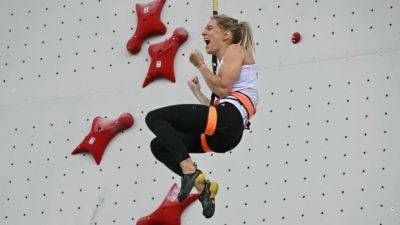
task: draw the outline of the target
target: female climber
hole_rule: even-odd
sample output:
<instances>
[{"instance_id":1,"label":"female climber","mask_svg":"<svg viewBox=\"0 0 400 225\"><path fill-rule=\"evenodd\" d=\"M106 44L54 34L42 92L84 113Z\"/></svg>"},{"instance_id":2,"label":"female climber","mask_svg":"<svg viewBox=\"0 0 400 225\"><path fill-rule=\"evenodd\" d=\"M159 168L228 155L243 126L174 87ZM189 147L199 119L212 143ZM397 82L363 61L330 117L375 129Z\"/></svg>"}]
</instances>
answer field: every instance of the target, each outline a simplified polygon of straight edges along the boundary
<instances>
[{"instance_id":1,"label":"female climber","mask_svg":"<svg viewBox=\"0 0 400 225\"><path fill-rule=\"evenodd\" d=\"M201 104L182 104L163 107L149 112L145 118L147 126L157 136L150 142L151 150L155 157L171 170L181 177L181 185L178 199L181 203L191 191L194 186L200 194L199 199L203 208L203 214L207 219L213 216L215 209L215 199L218 189L218 183L210 181L191 159L189 153L202 153L209 152L224 153L236 147L242 138L244 129L249 129L249 120L254 115L258 99L258 94L256 83L258 77L256 64L253 55L253 37L249 23L241 22L225 15L212 16L202 33L206 45L205 49L208 54L216 55L219 60L219 64L216 75L206 66L202 54L196 50L190 56L190 61L200 72L212 92L216 94L217 98L213 103L201 92L198 77L194 75L188 82L190 89Z\"/></svg>"}]
</instances>

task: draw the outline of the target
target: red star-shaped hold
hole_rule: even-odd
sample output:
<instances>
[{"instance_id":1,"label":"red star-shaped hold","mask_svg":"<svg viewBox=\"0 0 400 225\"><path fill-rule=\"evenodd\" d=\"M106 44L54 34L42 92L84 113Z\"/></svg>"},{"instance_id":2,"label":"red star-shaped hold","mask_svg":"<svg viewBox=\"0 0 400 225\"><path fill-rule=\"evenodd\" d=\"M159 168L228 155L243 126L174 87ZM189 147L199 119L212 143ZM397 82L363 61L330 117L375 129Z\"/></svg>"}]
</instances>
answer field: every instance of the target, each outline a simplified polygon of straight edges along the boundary
<instances>
[{"instance_id":1,"label":"red star-shaped hold","mask_svg":"<svg viewBox=\"0 0 400 225\"><path fill-rule=\"evenodd\" d=\"M165 77L175 83L174 65L174 61L176 53L179 47L186 41L188 37L188 33L185 29L180 27L176 29L171 37L159 43L150 45L148 51L151 57L151 63L146 77L143 84L143 87L147 86L151 82L158 77Z\"/></svg>"},{"instance_id":2,"label":"red star-shaped hold","mask_svg":"<svg viewBox=\"0 0 400 225\"><path fill-rule=\"evenodd\" d=\"M100 164L102 157L106 147L110 141L114 138L117 133L123 130L127 129L133 125L133 118L131 114L127 113L122 113L118 119L112 120L105 119L98 116L94 118L90 132L71 154L76 154L86 152L90 152L98 165Z\"/></svg>"},{"instance_id":3,"label":"red star-shaped hold","mask_svg":"<svg viewBox=\"0 0 400 225\"><path fill-rule=\"evenodd\" d=\"M137 20L137 25L136 30L133 36L128 40L127 47L128 51L134 54L138 53L141 49L142 43L148 38L155 35L162 35L166 33L167 29L165 25L161 22L160 15L164 4L166 0L156 0L147 4L136 4Z\"/></svg>"},{"instance_id":4,"label":"red star-shaped hold","mask_svg":"<svg viewBox=\"0 0 400 225\"><path fill-rule=\"evenodd\" d=\"M174 183L166 197L160 206L151 214L147 216L143 217L138 221L136 225L181 225L181 216L184 210L193 202L199 198L199 194L191 194L180 204L177 198L179 191L176 183Z\"/></svg>"}]
</instances>

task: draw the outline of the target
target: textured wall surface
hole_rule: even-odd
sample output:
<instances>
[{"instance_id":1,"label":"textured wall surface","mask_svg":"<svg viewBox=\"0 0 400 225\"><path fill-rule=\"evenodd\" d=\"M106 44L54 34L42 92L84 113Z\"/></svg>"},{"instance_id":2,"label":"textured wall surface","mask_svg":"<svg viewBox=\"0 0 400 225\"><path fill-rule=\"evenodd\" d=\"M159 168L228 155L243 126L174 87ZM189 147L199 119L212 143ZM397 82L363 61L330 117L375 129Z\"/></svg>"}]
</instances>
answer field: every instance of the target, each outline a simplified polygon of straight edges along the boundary
<instances>
[{"instance_id":1,"label":"textured wall surface","mask_svg":"<svg viewBox=\"0 0 400 225\"><path fill-rule=\"evenodd\" d=\"M164 198L171 185L181 181L161 163L157 163L150 151L149 143L154 136L145 125L144 118L149 110L166 105L197 102L185 82L193 75L199 74L187 59L194 48L205 52L201 33L212 11L212 1L167 0L161 16L168 29L165 35L148 39L138 55L130 55L124 46L136 28L135 3L148 3L144 1L78 0L39 0L35 1L1 0L0 8L0 224L11 225L34 224L49 225L102 224L135 224L139 218L152 212ZM356 225L400 225L400 145L398 141L400 118L400 2L393 0L346 0L334 1L312 0L302 1L220 0L219 12L251 22L256 43L256 60L259 67L259 81L260 103L250 131L246 131L240 144L231 152L224 154L194 155L195 160L210 178L220 183L216 214L210 221L203 218L198 201L183 214L182 225L216 224L221 225L253 224ZM114 119L124 112L130 112L135 117L135 124L112 140L106 150L101 165L96 165L90 154L70 155L89 131L93 117L100 116ZM175 61L176 84L164 79L158 79L145 88L141 87L150 63L148 45L167 39L179 25L189 30L189 39L178 51ZM291 42L293 32L301 32L303 40L296 45ZM211 92L201 78L202 91L208 96ZM209 66L212 57L205 56Z\"/></svg>"}]
</instances>

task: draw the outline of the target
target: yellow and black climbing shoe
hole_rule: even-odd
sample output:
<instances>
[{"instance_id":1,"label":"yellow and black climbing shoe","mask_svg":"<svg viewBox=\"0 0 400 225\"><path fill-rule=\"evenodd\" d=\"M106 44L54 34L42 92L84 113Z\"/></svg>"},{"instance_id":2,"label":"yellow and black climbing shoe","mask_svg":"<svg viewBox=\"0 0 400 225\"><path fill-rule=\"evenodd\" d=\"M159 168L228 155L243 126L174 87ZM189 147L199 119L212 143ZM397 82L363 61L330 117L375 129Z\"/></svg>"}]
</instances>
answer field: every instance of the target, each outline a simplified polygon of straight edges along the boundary
<instances>
[{"instance_id":1,"label":"yellow and black climbing shoe","mask_svg":"<svg viewBox=\"0 0 400 225\"><path fill-rule=\"evenodd\" d=\"M203 184L205 181L205 177L204 173L196 168L196 171L193 173L188 174L184 174L181 178L181 184L180 191L178 194L178 198L179 202L183 202L196 184Z\"/></svg>"},{"instance_id":2,"label":"yellow and black climbing shoe","mask_svg":"<svg viewBox=\"0 0 400 225\"><path fill-rule=\"evenodd\" d=\"M203 214L206 218L210 218L214 215L215 209L215 200L218 190L218 184L215 182L210 182L208 179L205 183L205 185L204 189L201 193L199 197L199 201L201 202L203 209Z\"/></svg>"}]
</instances>

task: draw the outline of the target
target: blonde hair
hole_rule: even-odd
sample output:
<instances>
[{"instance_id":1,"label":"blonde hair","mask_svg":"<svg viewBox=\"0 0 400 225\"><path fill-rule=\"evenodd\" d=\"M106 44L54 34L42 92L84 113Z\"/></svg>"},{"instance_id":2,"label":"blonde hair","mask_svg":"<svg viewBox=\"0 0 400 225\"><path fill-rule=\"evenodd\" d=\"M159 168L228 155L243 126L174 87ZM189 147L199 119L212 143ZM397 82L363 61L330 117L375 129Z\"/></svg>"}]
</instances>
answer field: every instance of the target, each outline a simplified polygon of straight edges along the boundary
<instances>
[{"instance_id":1,"label":"blonde hair","mask_svg":"<svg viewBox=\"0 0 400 225\"><path fill-rule=\"evenodd\" d=\"M217 21L218 27L225 31L227 30L231 31L233 35L232 42L232 43L241 45L250 53L255 52L254 45L254 40L250 24L248 22L244 21L239 21L226 15L222 14L223 15L216 15L211 17L211 19L215 19Z\"/></svg>"}]
</instances>

